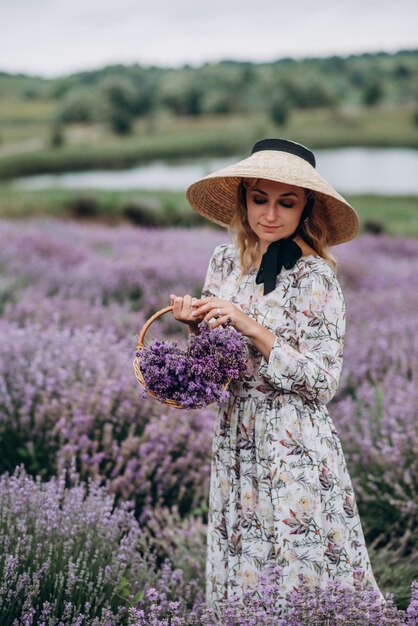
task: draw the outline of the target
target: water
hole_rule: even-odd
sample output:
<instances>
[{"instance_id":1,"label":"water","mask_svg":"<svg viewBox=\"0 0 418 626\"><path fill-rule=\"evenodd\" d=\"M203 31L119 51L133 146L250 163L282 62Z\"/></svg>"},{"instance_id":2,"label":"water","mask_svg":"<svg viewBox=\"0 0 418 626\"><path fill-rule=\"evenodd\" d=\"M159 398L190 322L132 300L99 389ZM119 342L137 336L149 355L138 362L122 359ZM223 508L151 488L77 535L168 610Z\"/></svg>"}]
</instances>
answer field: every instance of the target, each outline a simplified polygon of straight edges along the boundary
<instances>
[{"instance_id":1,"label":"water","mask_svg":"<svg viewBox=\"0 0 418 626\"><path fill-rule=\"evenodd\" d=\"M318 172L325 178L342 194L418 195L418 150L409 149L357 148L341 148L337 149L315 151ZM227 158L202 158L174 163L156 161L129 169L104 171L94 171L34 176L15 179L12 184L15 188L27 190L36 190L54 188L77 189L91 188L107 190L156 189L162 190L183 191L193 182L207 174L237 161L241 157Z\"/></svg>"}]
</instances>

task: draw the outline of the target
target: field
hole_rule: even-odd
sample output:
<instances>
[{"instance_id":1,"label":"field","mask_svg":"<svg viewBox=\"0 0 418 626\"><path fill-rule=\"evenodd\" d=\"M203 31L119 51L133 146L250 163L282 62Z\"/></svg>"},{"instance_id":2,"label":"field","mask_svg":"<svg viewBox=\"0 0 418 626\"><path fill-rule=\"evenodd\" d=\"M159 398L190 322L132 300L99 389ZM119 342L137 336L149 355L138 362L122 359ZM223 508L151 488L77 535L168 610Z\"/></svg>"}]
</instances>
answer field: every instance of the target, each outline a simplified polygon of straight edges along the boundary
<instances>
[{"instance_id":1,"label":"field","mask_svg":"<svg viewBox=\"0 0 418 626\"><path fill-rule=\"evenodd\" d=\"M141 397L133 375L132 362L137 333L150 313L168 304L169 292L199 294L211 252L226 234L216 229L135 227L125 222L110 226L102 223L28 217L23 220L0 220L0 410L0 573L1 626L43 618L47 624L65 624L118 625L211 624L210 618L197 611L203 599L204 566L213 410L178 411ZM394 593L397 606L406 609L417 567L418 349L415 316L418 304L418 241L409 237L364 234L355 241L336 248L347 307L348 324L343 375L338 394L330 405L354 483L362 520L378 582L384 592ZM178 325L168 319L159 330L167 337L178 336ZM370 201L369 219L377 219L379 203ZM406 619L392 610L392 625L404 624ZM354 612L360 596L347 601ZM251 624L242 617L227 624ZM393 217L392 230L403 228ZM413 624L413 607L411 603L408 624ZM352 624L365 625L360 616ZM363 610L371 598L363 597ZM179 621L165 621L176 614ZM369 621L374 626L384 621Z\"/></svg>"},{"instance_id":2,"label":"field","mask_svg":"<svg viewBox=\"0 0 418 626\"><path fill-rule=\"evenodd\" d=\"M335 111L327 109L296 110L285 127L275 126L268 117L261 114L204 116L197 118L159 115L147 120L137 120L132 135L121 137L113 134L102 125L68 125L64 131L64 144L59 147L51 147L50 142L52 123L48 117L52 115L51 104L38 102L35 107L29 103L0 101L0 117L3 127L0 139L0 179L46 172L73 171L96 168L118 168L157 158L176 158L214 155L218 156L244 154L253 143L262 136L281 136L290 137L312 148L322 148L343 146L418 147L418 127L415 123L415 109L411 107L384 107L371 110L355 108Z\"/></svg>"},{"instance_id":3,"label":"field","mask_svg":"<svg viewBox=\"0 0 418 626\"><path fill-rule=\"evenodd\" d=\"M39 191L29 191L17 190L6 184L0 184L0 218L24 218L44 216L68 219L83 219L93 221L99 221L114 225L128 222L144 226L186 226L203 225L208 223L191 209L183 192L134 190L134 191L75 190L52 189ZM370 196L347 196L348 201L358 210L363 230L378 230L394 235L406 234L418 238L418 197L388 196Z\"/></svg>"},{"instance_id":4,"label":"field","mask_svg":"<svg viewBox=\"0 0 418 626\"><path fill-rule=\"evenodd\" d=\"M249 146L264 136L289 137L313 149L355 146L418 148L418 115L417 102L418 50L260 63L223 62L172 68L115 65L52 79L0 73L0 626L381 626L418 626L418 369L418 196L349 196L362 222L360 237L334 249L348 312L342 378L329 409L343 446L376 579L387 600L384 604L362 584L362 571L356 572L353 588L336 581L319 588L304 582L287 597L285 613L277 611L281 572L277 565L260 578L260 586L241 603L225 600L219 622L205 603L205 568L212 439L216 407L178 411L145 396L136 382L132 365L140 329L151 314L169 304L169 293L200 295L210 254L228 235L190 209L184 193L165 191L102 191L97 189L25 191L14 188L13 177L99 169L120 169L158 159L174 160L247 154ZM186 341L186 329L169 315L152 326L154 336Z\"/></svg>"}]
</instances>

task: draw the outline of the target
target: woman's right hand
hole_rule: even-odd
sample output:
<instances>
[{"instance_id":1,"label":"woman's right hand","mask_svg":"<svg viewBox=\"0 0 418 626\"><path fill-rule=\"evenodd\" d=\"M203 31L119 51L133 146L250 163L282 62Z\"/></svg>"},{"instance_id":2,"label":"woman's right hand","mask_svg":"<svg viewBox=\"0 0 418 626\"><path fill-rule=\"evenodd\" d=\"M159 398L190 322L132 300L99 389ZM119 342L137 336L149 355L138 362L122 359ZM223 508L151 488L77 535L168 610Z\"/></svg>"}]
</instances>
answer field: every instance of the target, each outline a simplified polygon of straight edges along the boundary
<instances>
[{"instance_id":1,"label":"woman's right hand","mask_svg":"<svg viewBox=\"0 0 418 626\"><path fill-rule=\"evenodd\" d=\"M191 315L196 308L194 304L197 300L197 298L193 298L189 295L186 295L183 297L176 296L175 294L170 294L171 305L174 307L172 312L175 319L183 323L188 324L191 328L196 329L198 325L203 318L203 315L198 318Z\"/></svg>"}]
</instances>

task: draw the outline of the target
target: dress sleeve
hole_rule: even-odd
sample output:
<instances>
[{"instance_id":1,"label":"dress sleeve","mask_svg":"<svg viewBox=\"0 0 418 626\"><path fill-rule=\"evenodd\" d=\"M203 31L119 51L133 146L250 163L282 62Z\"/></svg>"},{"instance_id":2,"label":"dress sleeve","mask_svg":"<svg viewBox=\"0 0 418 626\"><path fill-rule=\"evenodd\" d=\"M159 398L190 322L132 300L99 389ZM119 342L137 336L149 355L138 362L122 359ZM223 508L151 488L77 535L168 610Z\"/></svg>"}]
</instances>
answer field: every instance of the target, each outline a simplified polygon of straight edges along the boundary
<instances>
[{"instance_id":1,"label":"dress sleeve","mask_svg":"<svg viewBox=\"0 0 418 626\"><path fill-rule=\"evenodd\" d=\"M215 248L209 263L204 284L202 291L202 297L214 296L218 296L220 288L227 275L228 275L233 268L233 263L234 255L230 244L221 244Z\"/></svg>"},{"instance_id":2,"label":"dress sleeve","mask_svg":"<svg viewBox=\"0 0 418 626\"><path fill-rule=\"evenodd\" d=\"M327 404L337 391L342 365L342 358L345 328L345 307L340 285L330 269L329 273L308 272L301 278L291 304L295 320L296 336L294 345L284 340L281 336L280 330L275 331L277 336L268 360L262 358L258 372L274 387L282 391L295 393L310 401Z\"/></svg>"}]
</instances>

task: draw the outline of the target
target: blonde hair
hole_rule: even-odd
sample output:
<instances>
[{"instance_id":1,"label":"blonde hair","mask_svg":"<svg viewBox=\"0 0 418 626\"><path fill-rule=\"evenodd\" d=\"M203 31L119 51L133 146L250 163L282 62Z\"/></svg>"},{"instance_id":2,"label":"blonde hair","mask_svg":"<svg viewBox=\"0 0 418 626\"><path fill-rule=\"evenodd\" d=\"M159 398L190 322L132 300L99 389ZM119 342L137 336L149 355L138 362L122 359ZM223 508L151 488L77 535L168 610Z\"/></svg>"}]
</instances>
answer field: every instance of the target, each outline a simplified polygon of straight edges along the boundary
<instances>
[{"instance_id":1,"label":"blonde hair","mask_svg":"<svg viewBox=\"0 0 418 626\"><path fill-rule=\"evenodd\" d=\"M229 230L232 237L238 250L242 275L246 274L256 264L259 242L257 235L251 229L247 217L246 194L247 190L253 188L260 179L248 178L242 178L238 188L238 211L235 212L229 226ZM314 249L316 253L326 261L335 272L336 269L336 261L327 244L327 226L323 215L321 211L315 209L315 204L309 216L303 223L299 232L300 236ZM315 194L310 190L304 189L306 200Z\"/></svg>"}]
</instances>

